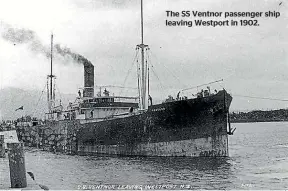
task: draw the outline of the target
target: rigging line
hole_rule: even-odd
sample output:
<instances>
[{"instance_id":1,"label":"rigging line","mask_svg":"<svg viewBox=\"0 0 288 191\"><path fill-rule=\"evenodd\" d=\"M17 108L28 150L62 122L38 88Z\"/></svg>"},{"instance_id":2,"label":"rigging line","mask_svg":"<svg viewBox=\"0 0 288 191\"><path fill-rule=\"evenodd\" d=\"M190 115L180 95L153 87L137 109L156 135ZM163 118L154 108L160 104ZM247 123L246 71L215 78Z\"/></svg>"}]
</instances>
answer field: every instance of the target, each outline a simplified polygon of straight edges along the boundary
<instances>
[{"instance_id":1,"label":"rigging line","mask_svg":"<svg viewBox=\"0 0 288 191\"><path fill-rule=\"evenodd\" d=\"M137 61L137 66L135 67L138 67L138 63L139 65L138 61L137 57L138 59L138 55L139 51L137 51L137 54L133 62L133 67L136 59L137 60L136 63ZM129 90L126 88L125 93L123 93L123 92L124 90L120 92L122 93L125 95L127 95L127 94ZM130 73L131 73L132 69L131 67L130 69ZM133 89L139 89L137 88L130 88ZM137 77L138 79L138 74ZM127 76L128 78L128 75ZM126 80L127 80L127 79L126 78ZM126 82L125 81L125 83L126 83Z\"/></svg>"},{"instance_id":2,"label":"rigging line","mask_svg":"<svg viewBox=\"0 0 288 191\"><path fill-rule=\"evenodd\" d=\"M123 84L122 86L125 86L125 84L132 69L134 65L134 63L138 55L138 51L137 50L134 58L132 62L132 64L129 70L128 71ZM122 93L123 89L122 89L119 94L120 96Z\"/></svg>"},{"instance_id":3,"label":"rigging line","mask_svg":"<svg viewBox=\"0 0 288 191\"><path fill-rule=\"evenodd\" d=\"M193 87L187 88L181 90L179 90L183 92L184 91L188 90L193 89L207 85L208 85L222 81L224 80L222 79L220 80L214 81L209 83L198 85Z\"/></svg>"},{"instance_id":4,"label":"rigging line","mask_svg":"<svg viewBox=\"0 0 288 191\"><path fill-rule=\"evenodd\" d=\"M129 70L128 71L128 72L125 78L124 82L122 86L125 86L126 80L127 80L130 73L134 65L134 63L137 57L139 52L137 48L136 49L136 53L134 58L132 62L132 64ZM118 110L117 112L116 110L112 112L112 116L116 114L118 114ZM119 96L122 94L123 90L122 88L119 94Z\"/></svg>"},{"instance_id":5,"label":"rigging line","mask_svg":"<svg viewBox=\"0 0 288 191\"><path fill-rule=\"evenodd\" d=\"M160 86L161 91L162 89L161 94L162 97L164 100L166 95L164 95L165 90L165 86L162 82L154 69L155 68L153 64L152 63L150 55L149 58L149 63L150 61L152 71L155 76L158 80L159 81L159 85L156 86Z\"/></svg>"},{"instance_id":6,"label":"rigging line","mask_svg":"<svg viewBox=\"0 0 288 191\"><path fill-rule=\"evenodd\" d=\"M148 61L150 62L152 71L153 73L156 77L160 83L160 87L164 92L164 86L161 81L157 74L156 73L154 69L154 65L153 65L150 57L148 53Z\"/></svg>"},{"instance_id":7,"label":"rigging line","mask_svg":"<svg viewBox=\"0 0 288 191\"><path fill-rule=\"evenodd\" d=\"M288 101L287 99L279 99L275 98L261 97L253 96L239 95L235 94L237 95L232 94L234 95L232 96L241 97L251 98L258 99L272 100L277 101Z\"/></svg>"},{"instance_id":8,"label":"rigging line","mask_svg":"<svg viewBox=\"0 0 288 191\"><path fill-rule=\"evenodd\" d=\"M60 100L62 100L62 95L56 83L55 83L57 91L59 92Z\"/></svg>"},{"instance_id":9,"label":"rigging line","mask_svg":"<svg viewBox=\"0 0 288 191\"><path fill-rule=\"evenodd\" d=\"M31 117L33 117L37 107L44 92L47 86L47 83L45 83L45 85L38 100L36 104L35 106L34 104L34 108L35 108L33 112Z\"/></svg>"},{"instance_id":10,"label":"rigging line","mask_svg":"<svg viewBox=\"0 0 288 191\"><path fill-rule=\"evenodd\" d=\"M159 82L157 85L157 87L160 87L161 91L160 90L161 95L160 93L161 96L161 99L165 99L165 95L164 94L165 90L164 86L159 78L153 68L153 66L151 63L151 68L152 72L158 80Z\"/></svg>"},{"instance_id":11,"label":"rigging line","mask_svg":"<svg viewBox=\"0 0 288 191\"><path fill-rule=\"evenodd\" d=\"M152 63L151 64L151 68L153 73L158 80L160 84L161 89L164 90L164 87L160 79L154 70L154 67Z\"/></svg>"},{"instance_id":12,"label":"rigging line","mask_svg":"<svg viewBox=\"0 0 288 191\"><path fill-rule=\"evenodd\" d=\"M147 68L148 72L148 96L150 93L151 82L150 77L150 67L152 71L153 68L151 68L155 66L152 65L152 61L149 53L150 49L151 48L148 48L146 58L148 61L148 70ZM156 74L154 74L158 79L160 83L160 89L162 89L162 92L164 92L164 88L163 88L160 80L158 76L157 76L155 71L153 72ZM161 97L163 96L161 92ZM164 95L163 99L165 97ZM158 86L159 88L159 85L157 85Z\"/></svg>"},{"instance_id":13,"label":"rigging line","mask_svg":"<svg viewBox=\"0 0 288 191\"><path fill-rule=\"evenodd\" d=\"M127 75L123 85L124 86L127 80L129 75L131 72L134 65L136 59L137 59L139 51L138 52L136 47L136 54L133 60L132 65ZM128 90L129 92L128 88L123 88L120 92L120 96L122 94L127 95ZM137 88L130 88L133 89L139 89ZM126 89L124 93L123 94L124 89Z\"/></svg>"},{"instance_id":14,"label":"rigging line","mask_svg":"<svg viewBox=\"0 0 288 191\"><path fill-rule=\"evenodd\" d=\"M186 85L182 84L180 79L175 75L173 74L175 73L171 72L163 63L164 69L165 67L167 71L182 85L182 87L188 87ZM158 62L160 66L160 63L157 58L155 54L153 53L152 52L151 50L149 51L152 56L158 61Z\"/></svg>"}]
</instances>

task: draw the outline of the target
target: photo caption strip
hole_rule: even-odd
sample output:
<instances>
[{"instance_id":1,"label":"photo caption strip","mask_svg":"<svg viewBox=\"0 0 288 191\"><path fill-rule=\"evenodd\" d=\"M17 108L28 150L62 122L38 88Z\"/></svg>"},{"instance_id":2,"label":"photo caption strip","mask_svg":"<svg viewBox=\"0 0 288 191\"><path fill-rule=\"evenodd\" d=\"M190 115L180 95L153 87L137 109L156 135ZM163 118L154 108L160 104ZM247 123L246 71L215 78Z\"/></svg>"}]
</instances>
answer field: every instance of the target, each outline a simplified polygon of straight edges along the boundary
<instances>
[{"instance_id":1,"label":"photo caption strip","mask_svg":"<svg viewBox=\"0 0 288 191\"><path fill-rule=\"evenodd\" d=\"M230 27L241 26L260 26L259 18L272 18L276 19L281 16L280 12L276 11L258 12L219 12L207 11L203 12L197 11L180 11L180 12L168 10L165 13L167 18L165 21L165 25L168 27L178 26L197 27L227 27L232 26Z\"/></svg>"},{"instance_id":2,"label":"photo caption strip","mask_svg":"<svg viewBox=\"0 0 288 191\"><path fill-rule=\"evenodd\" d=\"M192 185L184 184L176 184L178 185L172 184L154 185L153 184L149 185L148 184L146 185L137 184L133 185L120 185L112 184L106 185L78 185L77 189L80 190L189 190L193 189L193 187Z\"/></svg>"}]
</instances>

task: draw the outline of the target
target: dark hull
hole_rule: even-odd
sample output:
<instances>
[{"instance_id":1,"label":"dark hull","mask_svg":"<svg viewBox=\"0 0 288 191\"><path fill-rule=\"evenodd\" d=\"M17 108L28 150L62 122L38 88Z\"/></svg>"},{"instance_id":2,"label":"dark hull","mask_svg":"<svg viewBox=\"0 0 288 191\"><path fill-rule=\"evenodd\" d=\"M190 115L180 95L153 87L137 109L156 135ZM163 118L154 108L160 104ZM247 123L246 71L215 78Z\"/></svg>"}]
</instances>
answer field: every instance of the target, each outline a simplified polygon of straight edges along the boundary
<instances>
[{"instance_id":1,"label":"dark hull","mask_svg":"<svg viewBox=\"0 0 288 191\"><path fill-rule=\"evenodd\" d=\"M32 127L28 128L23 128L19 132L20 137L29 144L33 145L37 144L44 148L48 148L67 152L73 152L81 154L105 154L128 155L159 156L228 156L227 116L228 109L231 103L232 97L224 91L220 91L218 94L203 98L191 99L162 103L162 104L150 106L146 112L139 114L132 114L128 116L95 122L84 120L64 121L47 124L39 127L36 133L38 137L27 139L26 135L30 136ZM226 99L226 104L223 103Z\"/></svg>"}]
</instances>

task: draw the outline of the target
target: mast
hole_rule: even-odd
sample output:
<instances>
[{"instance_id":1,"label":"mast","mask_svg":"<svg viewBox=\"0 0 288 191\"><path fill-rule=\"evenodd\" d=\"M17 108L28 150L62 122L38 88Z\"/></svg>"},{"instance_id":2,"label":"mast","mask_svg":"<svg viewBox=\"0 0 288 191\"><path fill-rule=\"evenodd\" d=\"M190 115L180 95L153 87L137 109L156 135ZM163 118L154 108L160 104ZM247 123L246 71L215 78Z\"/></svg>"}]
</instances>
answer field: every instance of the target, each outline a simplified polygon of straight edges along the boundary
<instances>
[{"instance_id":1,"label":"mast","mask_svg":"<svg viewBox=\"0 0 288 191\"><path fill-rule=\"evenodd\" d=\"M144 44L144 40L143 27L143 0L141 0L141 44Z\"/></svg>"},{"instance_id":2,"label":"mast","mask_svg":"<svg viewBox=\"0 0 288 191\"><path fill-rule=\"evenodd\" d=\"M145 45L144 42L143 22L143 0L141 0L141 43L140 45L136 45L141 49L141 81L141 87L139 88L140 90L140 109L147 109L147 107L146 102L148 101L146 91L147 93L147 66L145 66L145 62L144 57L145 52L144 52L146 47L148 47L148 45Z\"/></svg>"},{"instance_id":3,"label":"mast","mask_svg":"<svg viewBox=\"0 0 288 191\"><path fill-rule=\"evenodd\" d=\"M54 89L53 86L53 78L55 78L55 76L53 74L53 32L51 35L51 44L50 61L50 75L48 75L47 83L47 87L48 91L47 90L48 107L48 119L53 119L53 115L52 113L54 104L55 96L54 92L56 91L52 89Z\"/></svg>"},{"instance_id":4,"label":"mast","mask_svg":"<svg viewBox=\"0 0 288 191\"><path fill-rule=\"evenodd\" d=\"M51 66L50 81L50 98L52 101L53 97L53 64L52 66L53 58L53 32L51 35L51 59L50 57L51 61Z\"/></svg>"}]
</instances>

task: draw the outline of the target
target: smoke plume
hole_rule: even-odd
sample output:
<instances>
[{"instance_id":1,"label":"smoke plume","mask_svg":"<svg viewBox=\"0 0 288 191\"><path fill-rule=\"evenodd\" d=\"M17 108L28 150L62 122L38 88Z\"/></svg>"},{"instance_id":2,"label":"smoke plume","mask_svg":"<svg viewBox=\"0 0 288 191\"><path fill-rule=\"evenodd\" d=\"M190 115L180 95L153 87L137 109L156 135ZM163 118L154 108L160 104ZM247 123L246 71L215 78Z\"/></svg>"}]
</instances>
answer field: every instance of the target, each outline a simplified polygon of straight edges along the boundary
<instances>
[{"instance_id":1,"label":"smoke plume","mask_svg":"<svg viewBox=\"0 0 288 191\"><path fill-rule=\"evenodd\" d=\"M51 54L49 45L44 45L34 31L28 29L18 28L14 28L10 25L6 23L2 22L2 24L1 37L5 40L15 45L19 44L23 44L27 45L30 50L35 53L39 53L44 55L48 58L50 58ZM55 43L54 47L57 53L65 58L67 56L69 56L77 63L83 64L85 66L92 65L92 63L82 55L75 53L72 52L69 48L65 47L61 47L61 45Z\"/></svg>"},{"instance_id":2,"label":"smoke plume","mask_svg":"<svg viewBox=\"0 0 288 191\"><path fill-rule=\"evenodd\" d=\"M64 57L68 55L69 56L71 56L74 61L78 63L82 63L85 66L93 65L90 61L83 56L79 54L75 53L72 52L69 48L65 47L61 47L61 45L57 44L55 44L55 48L57 53Z\"/></svg>"},{"instance_id":3,"label":"smoke plume","mask_svg":"<svg viewBox=\"0 0 288 191\"><path fill-rule=\"evenodd\" d=\"M27 29L23 29L14 28L10 25L2 22L2 27L3 27L1 31L1 37L5 40L15 45L20 44L24 44L28 45L28 47L32 52L44 54L48 59L50 56L49 48L48 47L43 45L39 38L34 31Z\"/></svg>"}]
</instances>

